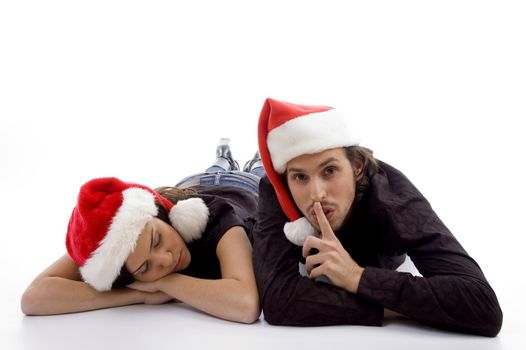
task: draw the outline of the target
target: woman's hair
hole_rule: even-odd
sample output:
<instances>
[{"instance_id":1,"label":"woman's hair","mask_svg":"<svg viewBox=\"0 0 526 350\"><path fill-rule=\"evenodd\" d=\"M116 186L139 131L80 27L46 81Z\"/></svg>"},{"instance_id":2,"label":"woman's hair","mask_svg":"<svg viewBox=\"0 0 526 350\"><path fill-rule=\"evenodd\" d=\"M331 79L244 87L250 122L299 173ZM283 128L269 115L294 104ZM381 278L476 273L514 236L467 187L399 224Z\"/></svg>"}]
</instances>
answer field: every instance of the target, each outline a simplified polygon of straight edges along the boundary
<instances>
[{"instance_id":1,"label":"woman's hair","mask_svg":"<svg viewBox=\"0 0 526 350\"><path fill-rule=\"evenodd\" d=\"M159 187L153 190L158 193L162 196L166 198L175 205L180 199L181 201L197 194L197 191L191 188L181 188L170 186Z\"/></svg>"},{"instance_id":2,"label":"woman's hair","mask_svg":"<svg viewBox=\"0 0 526 350\"><path fill-rule=\"evenodd\" d=\"M174 187L166 186L154 188L154 191L158 193L162 196L166 198L175 205L179 200L183 200L198 193L194 189L186 188L185 189ZM122 265L119 275L112 285L112 289L116 288L120 288L125 286L134 282L134 278L132 274L128 271L125 265ZM154 202L158 210L157 218L161 220L170 225L171 225L168 213L164 207L157 202Z\"/></svg>"},{"instance_id":3,"label":"woman's hair","mask_svg":"<svg viewBox=\"0 0 526 350\"><path fill-rule=\"evenodd\" d=\"M379 167L378 162L374 157L371 149L361 146L349 146L344 148L353 169L355 168L355 164L356 160L360 160L363 164L362 172L356 183L356 187L354 203L358 202L362 198L364 193L368 187L371 179L378 171Z\"/></svg>"}]
</instances>

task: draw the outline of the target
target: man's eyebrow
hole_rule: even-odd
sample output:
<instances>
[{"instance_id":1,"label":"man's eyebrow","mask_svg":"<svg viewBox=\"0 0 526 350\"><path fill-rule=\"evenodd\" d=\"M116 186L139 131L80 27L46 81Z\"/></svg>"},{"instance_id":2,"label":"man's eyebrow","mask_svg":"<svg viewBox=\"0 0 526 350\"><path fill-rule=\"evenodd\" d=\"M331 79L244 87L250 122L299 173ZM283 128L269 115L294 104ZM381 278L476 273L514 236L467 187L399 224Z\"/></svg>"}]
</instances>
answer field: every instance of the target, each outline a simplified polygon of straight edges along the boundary
<instances>
[{"instance_id":1,"label":"man's eyebrow","mask_svg":"<svg viewBox=\"0 0 526 350\"><path fill-rule=\"evenodd\" d=\"M330 157L318 165L318 168L322 168L326 166L328 164L334 161L338 162L338 159L334 157ZM305 170L298 168L291 167L287 169L287 172L304 172Z\"/></svg>"},{"instance_id":2,"label":"man's eyebrow","mask_svg":"<svg viewBox=\"0 0 526 350\"><path fill-rule=\"evenodd\" d=\"M321 168L324 167L330 163L334 161L338 162L338 159L334 157L331 157L329 158L323 162L317 167Z\"/></svg>"},{"instance_id":3,"label":"man's eyebrow","mask_svg":"<svg viewBox=\"0 0 526 350\"><path fill-rule=\"evenodd\" d=\"M152 229L150 231L150 236L151 238L150 243L150 247L149 251L151 251L153 246L153 226ZM132 275L136 274L146 263L148 261L144 261L132 274Z\"/></svg>"},{"instance_id":4,"label":"man's eyebrow","mask_svg":"<svg viewBox=\"0 0 526 350\"><path fill-rule=\"evenodd\" d=\"M287 169L287 173L292 172L302 172L305 170L298 168L291 167Z\"/></svg>"}]
</instances>

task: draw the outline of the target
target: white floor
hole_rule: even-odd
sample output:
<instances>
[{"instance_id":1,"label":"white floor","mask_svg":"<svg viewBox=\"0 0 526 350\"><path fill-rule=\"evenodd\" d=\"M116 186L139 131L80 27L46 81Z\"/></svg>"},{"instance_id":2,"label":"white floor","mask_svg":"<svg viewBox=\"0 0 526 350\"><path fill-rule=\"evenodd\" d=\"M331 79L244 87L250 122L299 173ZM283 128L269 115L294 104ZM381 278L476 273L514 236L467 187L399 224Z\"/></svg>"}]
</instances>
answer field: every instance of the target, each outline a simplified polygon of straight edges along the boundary
<instances>
[{"instance_id":1,"label":"white floor","mask_svg":"<svg viewBox=\"0 0 526 350\"><path fill-rule=\"evenodd\" d=\"M310 349L348 349L354 347L376 350L393 349L449 349L477 350L492 349L524 349L526 345L524 335L523 304L513 305L513 299L520 299L522 291L513 292L509 287L499 295L505 314L505 322L501 333L495 339L447 332L426 327L407 319L399 318L387 320L382 327L344 326L317 327L279 327L266 324L262 315L259 321L251 325L240 324L213 318L183 304L173 303L153 306L139 305L59 316L23 316L19 310L18 301L23 283L18 279L10 283L3 284L3 294L1 299L2 323L0 330L0 349L26 350L39 349L136 349L172 349L176 348L193 349L289 349L293 348ZM402 270L414 272L412 265L404 265Z\"/></svg>"},{"instance_id":2,"label":"white floor","mask_svg":"<svg viewBox=\"0 0 526 350\"><path fill-rule=\"evenodd\" d=\"M284 349L525 349L526 283L524 277L526 193L524 151L526 147L524 121L526 114L526 5L520 1L322 1L251 1L139 2L104 0L83 1L0 1L0 305L0 349L162 349L167 348ZM257 119L265 96L299 103L332 105L352 117L365 146L372 148L378 157L403 171L431 202L435 210L481 267L497 294L504 312L504 325L498 337L492 339L437 331L406 320L391 320L380 328L343 326L314 328L271 327L262 320L252 325L239 325L210 317L181 305L135 306L53 317L24 317L19 309L20 295L35 275L64 252L65 229L80 185L95 176L114 176L152 186L173 184L185 176L203 170L213 159L217 139L230 136L234 155L242 165L255 152Z\"/></svg>"},{"instance_id":3,"label":"white floor","mask_svg":"<svg viewBox=\"0 0 526 350\"><path fill-rule=\"evenodd\" d=\"M189 309L183 305L170 304L162 306L130 306L116 309L69 315L44 317L15 317L8 326L9 332L4 349L173 349L297 349L337 349L364 348L373 350L380 349L471 349L475 350L496 349L520 349L519 342L511 342L509 335L492 339L447 333L421 327L411 322L403 321L394 321L381 328L350 326L341 326L314 328L276 327L269 325L262 321L252 325L242 325L214 319Z\"/></svg>"}]
</instances>

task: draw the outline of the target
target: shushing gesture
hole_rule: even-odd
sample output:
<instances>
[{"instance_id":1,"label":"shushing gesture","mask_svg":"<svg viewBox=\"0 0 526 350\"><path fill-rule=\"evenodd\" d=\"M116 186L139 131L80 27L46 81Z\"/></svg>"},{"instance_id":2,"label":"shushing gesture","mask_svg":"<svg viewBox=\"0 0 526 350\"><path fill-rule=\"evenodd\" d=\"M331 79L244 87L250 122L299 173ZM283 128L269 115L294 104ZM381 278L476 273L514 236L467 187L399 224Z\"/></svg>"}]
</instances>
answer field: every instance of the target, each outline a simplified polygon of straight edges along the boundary
<instances>
[{"instance_id":1,"label":"shushing gesture","mask_svg":"<svg viewBox=\"0 0 526 350\"><path fill-rule=\"evenodd\" d=\"M306 259L305 267L310 279L315 279L324 274L333 284L350 292L356 293L358 288L359 282L364 269L358 265L344 248L334 233L324 213L320 202L314 203L314 209L321 233L320 237L309 236L305 241L302 250L302 254ZM309 256L311 249L315 249L319 252Z\"/></svg>"}]
</instances>

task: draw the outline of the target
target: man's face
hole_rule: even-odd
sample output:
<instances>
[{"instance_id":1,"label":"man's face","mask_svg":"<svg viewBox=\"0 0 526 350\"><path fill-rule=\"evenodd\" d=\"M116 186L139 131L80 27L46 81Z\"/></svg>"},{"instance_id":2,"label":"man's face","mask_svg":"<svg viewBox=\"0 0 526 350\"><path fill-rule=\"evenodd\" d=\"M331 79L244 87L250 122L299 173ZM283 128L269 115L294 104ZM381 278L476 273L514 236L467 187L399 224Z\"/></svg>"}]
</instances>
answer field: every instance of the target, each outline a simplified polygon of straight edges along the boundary
<instances>
[{"instance_id":1,"label":"man's face","mask_svg":"<svg viewBox=\"0 0 526 350\"><path fill-rule=\"evenodd\" d=\"M286 180L295 203L304 216L309 220L311 224L319 230L319 226L315 215L313 206L315 202L320 202L324 212L334 232L340 228L350 211L355 195L355 172L347 156L344 148L334 148L319 153L302 155L288 161L286 171Z\"/></svg>"}]
</instances>

